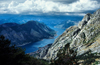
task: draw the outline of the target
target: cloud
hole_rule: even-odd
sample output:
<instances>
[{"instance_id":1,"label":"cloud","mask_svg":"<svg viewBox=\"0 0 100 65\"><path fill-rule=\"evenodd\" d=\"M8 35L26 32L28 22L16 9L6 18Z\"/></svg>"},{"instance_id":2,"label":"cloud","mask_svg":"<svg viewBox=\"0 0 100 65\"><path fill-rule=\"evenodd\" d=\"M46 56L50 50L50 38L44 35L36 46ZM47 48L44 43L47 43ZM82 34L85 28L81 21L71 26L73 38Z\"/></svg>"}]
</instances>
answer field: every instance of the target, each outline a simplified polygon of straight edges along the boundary
<instances>
[{"instance_id":1,"label":"cloud","mask_svg":"<svg viewBox=\"0 0 100 65\"><path fill-rule=\"evenodd\" d=\"M65 4L69 4L77 1L79 0L49 0L47 1L59 2Z\"/></svg>"},{"instance_id":2,"label":"cloud","mask_svg":"<svg viewBox=\"0 0 100 65\"><path fill-rule=\"evenodd\" d=\"M99 3L100 3L100 0L94 0L96 1ZM92 1L93 1L93 0L92 0Z\"/></svg>"},{"instance_id":3,"label":"cloud","mask_svg":"<svg viewBox=\"0 0 100 65\"><path fill-rule=\"evenodd\" d=\"M84 15L83 11L84 13L84 11L93 10L100 8L100 2L97 2L100 0L96 1L98 0L74 0L76 1L68 0L62 0L62 3L60 2L61 0L25 0L27 1L23 0L17 0L19 1L13 0L8 0L10 1L5 0L3 1L1 1L0 8L0 13L3 14L9 13L10 14L31 14L35 15L44 14L52 15L50 14L55 15L62 15L60 14L67 15ZM68 4L65 4L66 3Z\"/></svg>"}]
</instances>

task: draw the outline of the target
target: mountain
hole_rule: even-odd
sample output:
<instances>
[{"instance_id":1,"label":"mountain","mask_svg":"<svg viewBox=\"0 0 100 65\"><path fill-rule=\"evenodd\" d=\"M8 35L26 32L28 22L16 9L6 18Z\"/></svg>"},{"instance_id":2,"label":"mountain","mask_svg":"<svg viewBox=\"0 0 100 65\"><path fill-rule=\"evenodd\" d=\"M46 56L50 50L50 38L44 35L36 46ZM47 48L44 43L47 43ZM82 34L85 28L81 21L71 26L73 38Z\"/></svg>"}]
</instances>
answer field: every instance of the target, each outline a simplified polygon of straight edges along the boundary
<instances>
[{"instance_id":1,"label":"mountain","mask_svg":"<svg viewBox=\"0 0 100 65\"><path fill-rule=\"evenodd\" d=\"M3 35L7 38L11 40L12 44L16 44L17 46L22 45L28 44L29 43L33 43L41 40L47 38L53 38L55 36L56 32L45 25L45 24L37 22L38 21L28 21L27 23L23 24L11 23L7 23L0 25L0 35Z\"/></svg>"},{"instance_id":2,"label":"mountain","mask_svg":"<svg viewBox=\"0 0 100 65\"><path fill-rule=\"evenodd\" d=\"M18 24L22 24L27 22L27 20L23 20L11 18L7 18L9 19L0 19L0 24L9 23L13 23L17 22Z\"/></svg>"},{"instance_id":3,"label":"mountain","mask_svg":"<svg viewBox=\"0 0 100 65\"><path fill-rule=\"evenodd\" d=\"M16 26L19 24L15 23L6 23L1 25L0 26L2 28L4 28Z\"/></svg>"},{"instance_id":4,"label":"mountain","mask_svg":"<svg viewBox=\"0 0 100 65\"><path fill-rule=\"evenodd\" d=\"M42 22L46 24L48 26L52 26L53 27L59 24L64 22L65 21L70 21L68 20L75 21L79 21L84 17L82 16L67 16L63 15L65 16L54 15L50 16L49 14L48 16L42 15L26 15L14 14L16 15L12 14L0 14L0 24L8 23L13 22L11 23L17 22L15 23L21 24L26 23L28 21L32 20Z\"/></svg>"},{"instance_id":5,"label":"mountain","mask_svg":"<svg viewBox=\"0 0 100 65\"><path fill-rule=\"evenodd\" d=\"M48 50L51 46L53 44L49 44L43 47L39 47L39 48L36 52L32 52L28 54L38 59L40 59L41 57L41 59L46 55Z\"/></svg>"},{"instance_id":6,"label":"mountain","mask_svg":"<svg viewBox=\"0 0 100 65\"><path fill-rule=\"evenodd\" d=\"M76 22L74 21L69 20L62 22L55 26L53 27L58 28L65 29L71 26L75 25Z\"/></svg>"},{"instance_id":7,"label":"mountain","mask_svg":"<svg viewBox=\"0 0 100 65\"><path fill-rule=\"evenodd\" d=\"M63 48L65 47L67 49L66 45L69 44L70 44L70 49L72 49L77 52L77 56L80 55L81 55L86 52L90 50L93 52L91 53L96 53L94 52L100 53L100 9L98 10L93 14L88 13L88 14L85 15L81 22L79 22L78 26L72 26L66 29L63 34L58 37L54 42L47 50L45 56L41 57L43 55L39 54L41 56L34 56L36 57L48 60L56 60L58 58L57 55L58 51ZM44 50L40 51L43 52L43 51ZM98 60L100 59L95 59Z\"/></svg>"}]
</instances>

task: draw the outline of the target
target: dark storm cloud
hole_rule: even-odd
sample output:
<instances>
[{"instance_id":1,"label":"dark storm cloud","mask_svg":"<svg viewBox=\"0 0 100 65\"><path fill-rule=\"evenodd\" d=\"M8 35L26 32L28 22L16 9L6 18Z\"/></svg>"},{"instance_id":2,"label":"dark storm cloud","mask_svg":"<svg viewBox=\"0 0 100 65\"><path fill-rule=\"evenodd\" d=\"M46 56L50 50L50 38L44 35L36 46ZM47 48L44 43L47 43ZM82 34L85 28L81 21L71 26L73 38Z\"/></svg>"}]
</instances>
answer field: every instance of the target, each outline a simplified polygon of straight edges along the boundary
<instances>
[{"instance_id":1,"label":"dark storm cloud","mask_svg":"<svg viewBox=\"0 0 100 65\"><path fill-rule=\"evenodd\" d=\"M100 0L91 0L94 1L100 2Z\"/></svg>"},{"instance_id":2,"label":"dark storm cloud","mask_svg":"<svg viewBox=\"0 0 100 65\"><path fill-rule=\"evenodd\" d=\"M61 3L68 4L78 1L79 0L49 0L47 1L52 1Z\"/></svg>"}]
</instances>

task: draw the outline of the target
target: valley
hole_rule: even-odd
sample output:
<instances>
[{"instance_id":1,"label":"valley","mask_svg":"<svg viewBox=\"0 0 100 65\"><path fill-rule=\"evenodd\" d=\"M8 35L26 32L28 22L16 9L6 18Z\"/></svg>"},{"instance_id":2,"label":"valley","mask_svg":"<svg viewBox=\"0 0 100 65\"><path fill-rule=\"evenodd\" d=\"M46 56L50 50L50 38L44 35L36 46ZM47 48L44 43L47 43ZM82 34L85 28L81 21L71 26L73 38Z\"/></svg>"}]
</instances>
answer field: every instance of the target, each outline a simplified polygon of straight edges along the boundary
<instances>
[{"instance_id":1,"label":"valley","mask_svg":"<svg viewBox=\"0 0 100 65\"><path fill-rule=\"evenodd\" d=\"M18 46L24 49L25 48L26 49L25 53L28 53L36 51L40 48L38 47L43 47L49 44L52 44L57 37L62 34L65 30L65 29L56 28L50 27L57 32L57 35L52 39L44 39L38 42L34 43L27 44L23 46Z\"/></svg>"},{"instance_id":2,"label":"valley","mask_svg":"<svg viewBox=\"0 0 100 65\"><path fill-rule=\"evenodd\" d=\"M38 16L34 15L36 16L32 15L14 15L7 14L3 15L0 15L1 17L0 16L0 21L1 25L5 23L17 23L16 24L17 25L19 25L27 23L27 22L32 20L37 21L43 24L45 24L50 28L56 31L57 36L53 37L55 38L49 39L41 39L38 41L34 43L34 42L29 43L31 44L26 43L25 45L25 43L20 45L16 45L19 47L24 48L26 49L25 53L28 53L33 52L39 49L38 48L38 47L42 47L48 44L49 44L53 43L56 38L63 33L65 29L73 25L78 25L75 23L77 23L84 17L82 16ZM59 25L65 25L63 27L59 27ZM58 27L59 28L56 27L57 25ZM70 19L70 23L69 21ZM13 24L14 26L15 24ZM33 25L35 25L34 23ZM29 26L28 24L27 26ZM19 28L20 30L20 27Z\"/></svg>"},{"instance_id":3,"label":"valley","mask_svg":"<svg viewBox=\"0 0 100 65\"><path fill-rule=\"evenodd\" d=\"M100 65L100 0L0 0L0 65Z\"/></svg>"}]
</instances>

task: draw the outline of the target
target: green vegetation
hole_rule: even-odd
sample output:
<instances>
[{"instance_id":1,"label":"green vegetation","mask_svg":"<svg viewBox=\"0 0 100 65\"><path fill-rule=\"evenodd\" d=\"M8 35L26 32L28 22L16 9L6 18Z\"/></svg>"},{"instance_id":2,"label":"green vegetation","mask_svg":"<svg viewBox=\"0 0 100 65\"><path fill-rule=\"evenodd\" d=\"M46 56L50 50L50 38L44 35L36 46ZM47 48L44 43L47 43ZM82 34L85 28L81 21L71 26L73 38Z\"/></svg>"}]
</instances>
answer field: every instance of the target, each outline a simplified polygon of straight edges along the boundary
<instances>
[{"instance_id":1,"label":"green vegetation","mask_svg":"<svg viewBox=\"0 0 100 65\"><path fill-rule=\"evenodd\" d=\"M48 62L44 60L33 58L35 57L32 57L24 52L26 50L16 47L14 46L16 45L10 46L11 42L7 39L6 40L4 36L0 36L0 65L77 65L81 64L84 65L91 65L91 64L95 65L99 63L99 62L95 60L100 58L100 53L91 53L91 52L90 50L81 55L78 55L77 57L77 52L76 52L71 49L70 50L69 44L65 45L65 47L63 49L59 50L58 54L57 55L58 59L56 60L51 60L51 64L48 64Z\"/></svg>"},{"instance_id":2,"label":"green vegetation","mask_svg":"<svg viewBox=\"0 0 100 65\"><path fill-rule=\"evenodd\" d=\"M98 61L95 60L100 58L100 53L91 53L91 51L90 50L86 52L81 55L78 55L77 57L77 52L74 51L69 48L69 44L68 44L64 47L66 48L64 48L60 50L59 49L58 55L57 53L58 59L57 60L53 60L51 61L51 65L80 65L78 64L86 65L90 65L94 64L94 65L98 64Z\"/></svg>"},{"instance_id":3,"label":"green vegetation","mask_svg":"<svg viewBox=\"0 0 100 65\"><path fill-rule=\"evenodd\" d=\"M0 36L0 65L48 65L48 64L45 60L41 60L34 58L27 54L26 55L24 51L26 50L16 47L14 46L16 45L10 46L11 42L7 39L6 40L4 36Z\"/></svg>"}]
</instances>

